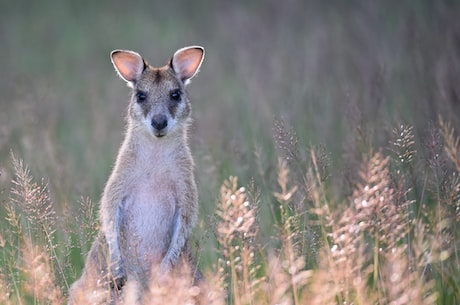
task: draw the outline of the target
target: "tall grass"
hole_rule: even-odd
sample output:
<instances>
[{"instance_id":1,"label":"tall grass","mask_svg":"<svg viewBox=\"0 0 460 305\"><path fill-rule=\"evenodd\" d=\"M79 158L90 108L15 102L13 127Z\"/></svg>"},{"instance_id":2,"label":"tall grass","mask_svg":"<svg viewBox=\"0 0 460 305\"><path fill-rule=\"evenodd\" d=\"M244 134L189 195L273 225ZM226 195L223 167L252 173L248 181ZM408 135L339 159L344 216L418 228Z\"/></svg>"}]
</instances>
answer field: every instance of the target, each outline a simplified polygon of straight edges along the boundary
<instances>
[{"instance_id":1,"label":"tall grass","mask_svg":"<svg viewBox=\"0 0 460 305\"><path fill-rule=\"evenodd\" d=\"M190 87L194 121L190 139L197 166L195 172L200 194L200 220L193 236L196 258L208 284L183 290L169 302L205 300L210 304L335 304L339 303L384 304L424 303L459 304L459 272L458 233L460 188L459 167L459 67L460 7L457 1L295 1L137 1L135 5L126 1L15 1L0 2L1 67L0 94L0 302L14 304L63 303L70 285L81 273L85 256L98 229L98 201L123 136L123 121L128 93L112 69L107 54L117 48L135 49L154 65L162 65L176 48L199 43L208 50L202 70ZM166 288L152 285L153 302L171 295ZM175 293L189 284L186 274L183 282L172 283Z\"/></svg>"},{"instance_id":2,"label":"tall grass","mask_svg":"<svg viewBox=\"0 0 460 305\"><path fill-rule=\"evenodd\" d=\"M163 285L152 283L147 304L281 304L455 304L460 302L459 222L460 218L459 139L449 124L440 119L437 127L443 141L443 152L436 158L444 158L441 168L431 170L444 172L443 178L430 177L412 164L424 161L415 149L415 143L412 126L400 124L395 128L386 154L381 149L371 150L364 155L350 195L337 198L331 192L331 183L319 166L319 149L311 149L303 179L294 179L289 161L280 157L277 165L276 182L271 193L263 196L254 182L242 187L237 177L231 177L222 183L216 205L216 226L208 229L215 233L217 242L214 249L196 249L197 256L206 251L216 251L217 258L205 271L204 280L195 287L191 276L188 272ZM81 247L77 237L88 236L87 244L97 231L93 204L89 201L83 201L86 213L82 219L63 234L57 224L56 212L45 182L37 183L21 160L12 155L12 162L15 172L5 216L6 224L2 226L1 245L0 299L2 304L63 304L70 281L75 278L75 270L68 256L73 246ZM260 209L266 204L273 205L273 229L267 237L260 229ZM410 178L414 171L422 176L423 185L418 196L414 190L419 182ZM125 300L130 303L131 284L126 287ZM77 222L68 214L62 221L68 224ZM264 202L260 198L272 198Z\"/></svg>"}]
</instances>

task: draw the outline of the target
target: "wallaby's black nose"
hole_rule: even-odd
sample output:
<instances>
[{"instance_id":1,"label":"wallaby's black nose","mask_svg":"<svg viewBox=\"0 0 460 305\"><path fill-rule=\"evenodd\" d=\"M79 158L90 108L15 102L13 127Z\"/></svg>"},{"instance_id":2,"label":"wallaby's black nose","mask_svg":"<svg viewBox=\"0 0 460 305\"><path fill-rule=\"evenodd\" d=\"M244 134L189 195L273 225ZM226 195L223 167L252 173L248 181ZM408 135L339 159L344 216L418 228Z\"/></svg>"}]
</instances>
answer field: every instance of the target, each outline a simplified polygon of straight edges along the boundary
<instances>
[{"instance_id":1,"label":"wallaby's black nose","mask_svg":"<svg viewBox=\"0 0 460 305\"><path fill-rule=\"evenodd\" d=\"M161 130L167 127L168 121L167 123L167 118L166 116L162 114L157 114L159 115L154 115L152 119L152 126L157 130Z\"/></svg>"}]
</instances>

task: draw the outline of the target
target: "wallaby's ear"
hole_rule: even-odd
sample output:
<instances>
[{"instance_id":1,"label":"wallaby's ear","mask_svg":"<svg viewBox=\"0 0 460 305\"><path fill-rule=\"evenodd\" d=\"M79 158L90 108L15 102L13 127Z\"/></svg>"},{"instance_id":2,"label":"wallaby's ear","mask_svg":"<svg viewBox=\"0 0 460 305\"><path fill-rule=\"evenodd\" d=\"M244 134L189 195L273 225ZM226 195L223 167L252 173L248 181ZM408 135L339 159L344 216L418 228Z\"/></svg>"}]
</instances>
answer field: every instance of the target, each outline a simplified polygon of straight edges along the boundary
<instances>
[{"instance_id":1,"label":"wallaby's ear","mask_svg":"<svg viewBox=\"0 0 460 305\"><path fill-rule=\"evenodd\" d=\"M120 77L131 85L139 79L145 67L145 63L141 56L137 53L132 51L122 50L115 50L111 52L111 60L114 66Z\"/></svg>"},{"instance_id":2,"label":"wallaby's ear","mask_svg":"<svg viewBox=\"0 0 460 305\"><path fill-rule=\"evenodd\" d=\"M191 46L177 50L171 60L171 66L172 68L183 82L187 84L191 78L195 76L198 72L204 58L204 48L200 46Z\"/></svg>"}]
</instances>

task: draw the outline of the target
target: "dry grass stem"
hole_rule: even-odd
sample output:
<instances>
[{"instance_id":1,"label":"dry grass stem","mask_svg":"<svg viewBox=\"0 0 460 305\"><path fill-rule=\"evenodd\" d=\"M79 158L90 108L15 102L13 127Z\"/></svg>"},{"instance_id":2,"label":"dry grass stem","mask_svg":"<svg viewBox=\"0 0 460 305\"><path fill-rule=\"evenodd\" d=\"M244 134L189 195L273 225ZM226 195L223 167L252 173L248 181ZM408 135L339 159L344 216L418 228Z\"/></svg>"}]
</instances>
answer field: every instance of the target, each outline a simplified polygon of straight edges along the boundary
<instances>
[{"instance_id":1,"label":"dry grass stem","mask_svg":"<svg viewBox=\"0 0 460 305\"><path fill-rule=\"evenodd\" d=\"M47 256L45 251L38 246L34 246L31 240L26 239L23 245L22 249L23 271L27 280L24 284L24 288L34 299L36 303L54 304L52 305L62 304L64 301L63 295L53 275L54 273L51 267L50 258Z\"/></svg>"}]
</instances>

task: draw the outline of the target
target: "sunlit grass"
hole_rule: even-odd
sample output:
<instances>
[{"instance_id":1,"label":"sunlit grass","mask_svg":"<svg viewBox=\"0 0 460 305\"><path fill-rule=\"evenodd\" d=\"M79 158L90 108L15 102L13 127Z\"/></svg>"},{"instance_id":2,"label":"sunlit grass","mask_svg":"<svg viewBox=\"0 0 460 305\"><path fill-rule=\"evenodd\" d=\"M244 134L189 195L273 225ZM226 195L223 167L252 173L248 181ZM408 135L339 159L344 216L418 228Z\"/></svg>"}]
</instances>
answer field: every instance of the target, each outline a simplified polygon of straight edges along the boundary
<instances>
[{"instance_id":1,"label":"sunlit grass","mask_svg":"<svg viewBox=\"0 0 460 305\"><path fill-rule=\"evenodd\" d=\"M313 304L359 303L364 304L406 304L408 299L420 303L450 304L459 302L459 153L457 133L460 129L459 109L458 4L441 1L400 3L359 1L326 4L322 1L210 2L203 0L188 2L141 1L135 5L124 1L81 1L77 3L46 1L6 1L0 5L0 36L2 40L0 101L0 304L62 303L72 282L80 275L85 256L98 229L98 201L122 139L128 92L114 73L107 54L115 48L139 50L154 65L164 65L173 49L200 43L207 51L202 70L190 86L194 120L190 139L196 163L195 173L200 195L200 220L192 238L198 264L210 283L210 303ZM245 248L222 244L228 206L239 204L224 194L244 197L254 215L250 241L235 237ZM196 296L196 289L184 292L184 297ZM36 278L44 269L49 276Z\"/></svg>"},{"instance_id":2,"label":"sunlit grass","mask_svg":"<svg viewBox=\"0 0 460 305\"><path fill-rule=\"evenodd\" d=\"M454 130L441 120L439 130L443 140L442 166L445 173L441 185L432 189L424 185L423 198L413 197L412 191L415 186L408 178L411 173L411 164L421 159L416 151L411 127L403 124L396 128L392 142L394 149L390 154L371 152L364 157L352 187L352 195L334 199L330 192L330 180L320 166L320 151L312 149L310 156L304 165L307 170L301 180L296 179L287 159L280 158L275 175L277 182L270 193L263 195L255 182L243 187L234 176L222 183L217 201L215 224L205 229L216 235L217 242L212 249L195 248L196 257L201 257L204 252L215 252L217 258L210 262L199 261L206 278L195 287L189 277L186 272L165 287L152 282L147 304L181 304L185 301L194 304L200 301L209 304L341 304L346 303L375 304L453 304L460 299L458 251L459 253L458 224L460 217L460 184L457 171L459 142ZM37 304L62 304L70 282L75 279L75 266L69 254L73 247L86 248L97 232L96 218L92 201L84 200L77 219L68 214L59 220L66 224L66 230L57 225L56 212L45 183L37 183L21 160L12 156L15 173L1 233L2 263L0 282L0 298L4 304L30 302ZM272 205L274 227L269 234L260 230L260 209L265 205ZM293 153L291 157L297 160L296 152L288 146L298 142L292 138L285 148ZM131 283L125 289L125 300L131 299ZM425 176L427 180L439 181ZM179 294L167 291L184 292Z\"/></svg>"}]
</instances>

